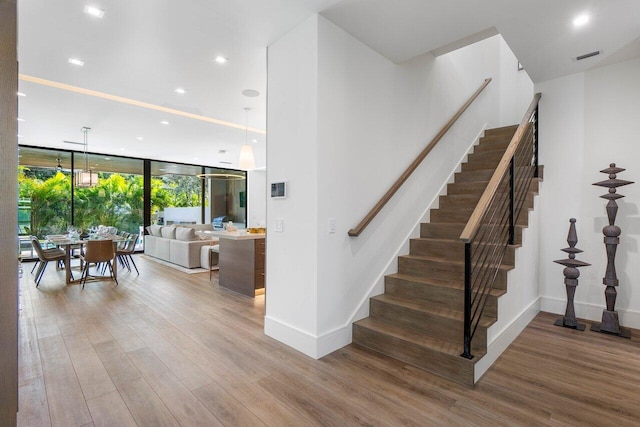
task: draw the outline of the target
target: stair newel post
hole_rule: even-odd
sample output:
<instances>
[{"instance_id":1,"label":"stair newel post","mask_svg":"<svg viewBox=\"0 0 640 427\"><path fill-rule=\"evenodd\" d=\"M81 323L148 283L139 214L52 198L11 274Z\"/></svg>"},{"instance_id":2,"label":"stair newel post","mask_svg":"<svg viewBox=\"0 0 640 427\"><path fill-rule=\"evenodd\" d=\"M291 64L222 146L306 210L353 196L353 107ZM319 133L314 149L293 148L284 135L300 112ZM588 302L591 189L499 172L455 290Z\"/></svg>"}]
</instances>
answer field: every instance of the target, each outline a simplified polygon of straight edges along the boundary
<instances>
[{"instance_id":1,"label":"stair newel post","mask_svg":"<svg viewBox=\"0 0 640 427\"><path fill-rule=\"evenodd\" d=\"M534 110L533 119L533 123L534 131L533 136L534 142L533 140L534 148L534 178L539 178L539 173L538 169L539 165L539 155L538 132L539 128L538 123L538 107Z\"/></svg>"},{"instance_id":2,"label":"stair newel post","mask_svg":"<svg viewBox=\"0 0 640 427\"><path fill-rule=\"evenodd\" d=\"M471 309L472 289L471 291L472 283L472 272L471 247L472 243L468 242L465 245L465 267L464 278L465 282L464 297L464 347L462 357L472 360L473 356L471 353Z\"/></svg>"},{"instance_id":3,"label":"stair newel post","mask_svg":"<svg viewBox=\"0 0 640 427\"><path fill-rule=\"evenodd\" d=\"M515 243L515 184L515 156L513 156L510 161L509 171L509 221L509 244L512 245Z\"/></svg>"}]
</instances>

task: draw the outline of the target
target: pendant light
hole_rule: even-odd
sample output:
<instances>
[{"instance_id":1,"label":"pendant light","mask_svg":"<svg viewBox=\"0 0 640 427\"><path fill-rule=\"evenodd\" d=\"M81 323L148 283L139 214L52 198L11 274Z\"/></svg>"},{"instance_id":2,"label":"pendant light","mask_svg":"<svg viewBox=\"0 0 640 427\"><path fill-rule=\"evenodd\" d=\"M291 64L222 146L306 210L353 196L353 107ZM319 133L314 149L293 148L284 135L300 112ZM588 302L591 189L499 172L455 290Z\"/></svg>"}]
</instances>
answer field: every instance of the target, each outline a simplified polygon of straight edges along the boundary
<instances>
[{"instance_id":1,"label":"pendant light","mask_svg":"<svg viewBox=\"0 0 640 427\"><path fill-rule=\"evenodd\" d=\"M88 127L83 127L81 130L84 136L84 148L85 166L84 170L79 171L75 173L75 178L74 182L76 187L83 188L95 187L98 183L98 174L89 169L88 164L88 155L87 151L88 147L88 131L91 129Z\"/></svg>"},{"instance_id":2,"label":"pendant light","mask_svg":"<svg viewBox=\"0 0 640 427\"><path fill-rule=\"evenodd\" d=\"M239 160L239 168L246 171L255 169L255 161L254 157L253 148L248 142L248 111L251 109L247 107L244 108L245 112L245 144L241 145Z\"/></svg>"},{"instance_id":3,"label":"pendant light","mask_svg":"<svg viewBox=\"0 0 640 427\"><path fill-rule=\"evenodd\" d=\"M61 159L59 157L55 160L57 160L57 164L56 169L57 172L61 172L63 169L61 163Z\"/></svg>"}]
</instances>

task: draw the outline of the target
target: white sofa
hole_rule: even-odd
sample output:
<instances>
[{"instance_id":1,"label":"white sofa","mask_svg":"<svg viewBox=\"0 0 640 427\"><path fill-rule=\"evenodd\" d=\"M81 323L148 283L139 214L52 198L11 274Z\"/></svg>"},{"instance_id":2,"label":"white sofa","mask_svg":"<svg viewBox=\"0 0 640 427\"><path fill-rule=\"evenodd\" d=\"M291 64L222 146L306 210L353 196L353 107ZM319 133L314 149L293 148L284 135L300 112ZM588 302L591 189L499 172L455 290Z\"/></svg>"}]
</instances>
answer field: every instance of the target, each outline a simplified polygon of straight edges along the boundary
<instances>
[{"instance_id":1,"label":"white sofa","mask_svg":"<svg viewBox=\"0 0 640 427\"><path fill-rule=\"evenodd\" d=\"M208 238L204 239L195 233L196 231L213 230L212 224L198 224L190 225L176 225L166 226L152 225L146 228L149 234L144 236L144 254L150 256L188 268L194 268L201 267L200 256L202 246L215 244L217 239Z\"/></svg>"}]
</instances>

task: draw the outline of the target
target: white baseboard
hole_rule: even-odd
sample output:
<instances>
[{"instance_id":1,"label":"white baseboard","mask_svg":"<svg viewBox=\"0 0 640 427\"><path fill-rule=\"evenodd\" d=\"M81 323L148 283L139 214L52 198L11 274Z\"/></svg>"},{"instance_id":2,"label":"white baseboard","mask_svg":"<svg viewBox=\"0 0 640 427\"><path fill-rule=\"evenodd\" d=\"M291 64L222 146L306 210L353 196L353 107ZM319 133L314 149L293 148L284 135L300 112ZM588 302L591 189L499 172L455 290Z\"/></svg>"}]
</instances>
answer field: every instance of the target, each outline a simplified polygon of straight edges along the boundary
<instances>
[{"instance_id":1,"label":"white baseboard","mask_svg":"<svg viewBox=\"0 0 640 427\"><path fill-rule=\"evenodd\" d=\"M266 335L275 339L299 351L312 358L318 359L317 352L317 338L311 334L268 316L264 316L264 331Z\"/></svg>"},{"instance_id":2,"label":"white baseboard","mask_svg":"<svg viewBox=\"0 0 640 427\"><path fill-rule=\"evenodd\" d=\"M574 306L577 318L593 321L601 321L602 316L602 312L605 307L604 300L602 304L594 304L577 301L574 301ZM621 326L637 329L640 329L640 312L616 307L618 313ZM549 297L541 297L541 311L562 315L564 314L566 307L566 299L560 299Z\"/></svg>"},{"instance_id":3,"label":"white baseboard","mask_svg":"<svg viewBox=\"0 0 640 427\"><path fill-rule=\"evenodd\" d=\"M474 383L477 383L480 379L506 349L517 337L535 317L540 310L540 298L537 298L498 335L488 347L486 355L478 362L474 365Z\"/></svg>"},{"instance_id":4,"label":"white baseboard","mask_svg":"<svg viewBox=\"0 0 640 427\"><path fill-rule=\"evenodd\" d=\"M350 324L333 330L320 336L316 336L285 323L265 315L264 320L264 328L265 334L297 350L314 359L318 359L326 355L351 343L352 339L352 325Z\"/></svg>"}]
</instances>

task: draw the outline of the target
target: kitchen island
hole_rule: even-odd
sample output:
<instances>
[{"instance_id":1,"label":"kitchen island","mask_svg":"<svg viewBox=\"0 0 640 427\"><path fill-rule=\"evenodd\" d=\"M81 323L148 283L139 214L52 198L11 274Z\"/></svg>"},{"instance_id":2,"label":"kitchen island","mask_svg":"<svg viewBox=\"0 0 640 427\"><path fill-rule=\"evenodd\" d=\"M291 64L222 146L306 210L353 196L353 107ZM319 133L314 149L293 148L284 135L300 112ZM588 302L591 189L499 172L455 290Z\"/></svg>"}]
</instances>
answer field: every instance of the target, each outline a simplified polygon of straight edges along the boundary
<instances>
[{"instance_id":1,"label":"kitchen island","mask_svg":"<svg viewBox=\"0 0 640 427\"><path fill-rule=\"evenodd\" d=\"M220 286L250 297L264 293L265 279L265 257L266 251L265 234L253 234L241 231L204 231L197 234L219 237L219 282Z\"/></svg>"}]
</instances>

